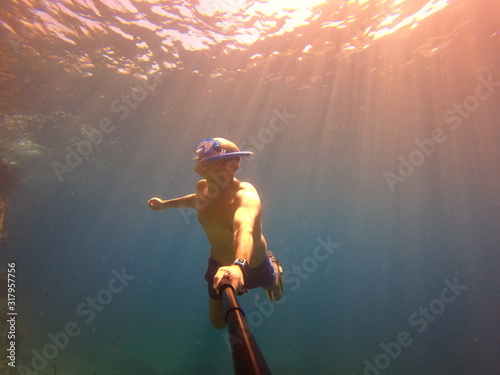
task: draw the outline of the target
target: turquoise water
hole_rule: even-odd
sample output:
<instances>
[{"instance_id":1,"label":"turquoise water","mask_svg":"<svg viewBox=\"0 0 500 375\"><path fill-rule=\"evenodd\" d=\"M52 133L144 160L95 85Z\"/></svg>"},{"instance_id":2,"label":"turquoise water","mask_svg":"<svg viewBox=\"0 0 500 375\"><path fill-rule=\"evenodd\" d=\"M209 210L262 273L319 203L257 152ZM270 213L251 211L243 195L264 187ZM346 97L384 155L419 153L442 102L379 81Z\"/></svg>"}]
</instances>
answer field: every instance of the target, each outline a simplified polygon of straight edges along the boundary
<instances>
[{"instance_id":1,"label":"turquoise water","mask_svg":"<svg viewBox=\"0 0 500 375\"><path fill-rule=\"evenodd\" d=\"M262 290L252 290L240 299L251 328L273 374L498 374L499 223L500 91L498 5L491 1L316 2L309 7L289 2L243 2L223 0L211 2L139 2L90 1L35 3L12 1L0 11L2 56L0 102L2 172L1 197L7 202L0 253L2 281L14 262L16 271L16 367L1 368L4 374L22 374L224 374L233 372L226 331L215 330L210 324L204 274L210 247L194 213L184 210L151 211L145 204L150 197L173 198L193 192L198 176L193 172L192 148L199 138L227 137L256 155L242 163L238 178L252 183L259 191L263 205L264 235L285 269L285 299L276 304L268 303ZM2 296L2 336L7 318L6 290Z\"/></svg>"}]
</instances>

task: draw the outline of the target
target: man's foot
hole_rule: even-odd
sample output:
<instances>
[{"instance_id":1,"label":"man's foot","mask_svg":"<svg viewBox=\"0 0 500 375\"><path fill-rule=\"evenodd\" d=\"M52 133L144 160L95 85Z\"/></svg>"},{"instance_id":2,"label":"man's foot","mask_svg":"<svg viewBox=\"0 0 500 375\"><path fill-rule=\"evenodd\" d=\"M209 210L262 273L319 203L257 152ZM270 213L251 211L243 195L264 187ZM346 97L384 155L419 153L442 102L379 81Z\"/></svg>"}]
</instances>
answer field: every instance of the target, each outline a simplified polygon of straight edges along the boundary
<instances>
[{"instance_id":1,"label":"man's foot","mask_svg":"<svg viewBox=\"0 0 500 375\"><path fill-rule=\"evenodd\" d=\"M275 285L269 289L266 289L266 293L268 300L274 301L278 301L281 297L283 293L284 289L283 274L283 270L279 261L277 258L276 259L270 250L268 253L269 257L275 269L277 275L277 279Z\"/></svg>"}]
</instances>

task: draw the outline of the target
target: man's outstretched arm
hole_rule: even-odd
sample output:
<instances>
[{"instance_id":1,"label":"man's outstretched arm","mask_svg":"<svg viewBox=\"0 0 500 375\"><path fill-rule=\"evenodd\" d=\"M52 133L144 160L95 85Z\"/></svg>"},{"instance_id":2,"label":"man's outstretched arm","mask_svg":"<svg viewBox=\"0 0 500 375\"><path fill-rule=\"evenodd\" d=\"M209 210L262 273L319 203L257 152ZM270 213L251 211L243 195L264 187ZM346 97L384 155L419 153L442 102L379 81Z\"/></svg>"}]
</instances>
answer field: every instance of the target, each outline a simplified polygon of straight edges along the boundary
<instances>
[{"instance_id":1,"label":"man's outstretched arm","mask_svg":"<svg viewBox=\"0 0 500 375\"><path fill-rule=\"evenodd\" d=\"M164 200L155 197L150 199L148 202L148 206L153 210L160 210L170 208L194 208L195 206L194 201L195 203L195 194L190 194L185 196L173 199L168 200Z\"/></svg>"},{"instance_id":2,"label":"man's outstretched arm","mask_svg":"<svg viewBox=\"0 0 500 375\"><path fill-rule=\"evenodd\" d=\"M250 263L253 254L254 246L254 242L253 237L256 223L261 211L261 207L260 200L257 193L252 191L246 191L237 194L238 206L235 213L233 221L233 244L235 251L235 260L241 258ZM224 278L228 279L230 283L238 294L245 282L243 271L239 265L221 266L214 277L213 283L213 287L218 293Z\"/></svg>"},{"instance_id":3,"label":"man's outstretched arm","mask_svg":"<svg viewBox=\"0 0 500 375\"><path fill-rule=\"evenodd\" d=\"M237 194L237 198L239 201L239 207L236 209L233 221L233 245L235 252L235 259L243 258L250 263L253 254L254 246L254 236L255 226L258 220L257 219L261 211L261 204L258 194L254 191L245 191Z\"/></svg>"}]
</instances>

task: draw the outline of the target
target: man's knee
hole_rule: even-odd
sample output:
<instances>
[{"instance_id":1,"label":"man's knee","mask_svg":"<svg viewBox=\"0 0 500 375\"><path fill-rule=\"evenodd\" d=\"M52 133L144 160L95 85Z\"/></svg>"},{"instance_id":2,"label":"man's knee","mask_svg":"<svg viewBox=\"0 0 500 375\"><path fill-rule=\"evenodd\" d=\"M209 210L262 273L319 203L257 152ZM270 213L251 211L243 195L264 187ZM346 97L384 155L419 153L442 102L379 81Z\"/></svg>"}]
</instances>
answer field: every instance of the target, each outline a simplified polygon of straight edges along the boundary
<instances>
[{"instance_id":1,"label":"man's knee","mask_svg":"<svg viewBox=\"0 0 500 375\"><path fill-rule=\"evenodd\" d=\"M209 299L209 310L211 322L215 329L222 329L226 327L226 323L224 317L224 310L222 300L219 300Z\"/></svg>"},{"instance_id":2,"label":"man's knee","mask_svg":"<svg viewBox=\"0 0 500 375\"><path fill-rule=\"evenodd\" d=\"M223 316L222 319L218 317L212 317L211 315L211 322L214 328L219 329L224 329L226 326Z\"/></svg>"}]
</instances>

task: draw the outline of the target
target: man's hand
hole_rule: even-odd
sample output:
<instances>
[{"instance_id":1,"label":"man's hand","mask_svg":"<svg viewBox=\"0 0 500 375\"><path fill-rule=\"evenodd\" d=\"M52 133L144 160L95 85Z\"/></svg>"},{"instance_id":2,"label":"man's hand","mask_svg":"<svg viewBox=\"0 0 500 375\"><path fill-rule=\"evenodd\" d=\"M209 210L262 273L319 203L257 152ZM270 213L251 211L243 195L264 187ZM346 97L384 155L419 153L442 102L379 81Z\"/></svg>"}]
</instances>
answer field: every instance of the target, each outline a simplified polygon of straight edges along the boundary
<instances>
[{"instance_id":1,"label":"man's hand","mask_svg":"<svg viewBox=\"0 0 500 375\"><path fill-rule=\"evenodd\" d=\"M236 294L239 293L244 284L244 277L240 266L236 265L232 265L230 266L226 266L220 267L214 277L213 282L213 287L219 294L220 287L225 284L230 284L234 289Z\"/></svg>"},{"instance_id":2,"label":"man's hand","mask_svg":"<svg viewBox=\"0 0 500 375\"><path fill-rule=\"evenodd\" d=\"M153 210L159 210L164 208L163 206L164 202L162 199L154 197L155 198L151 198L148 202L148 206Z\"/></svg>"}]
</instances>

